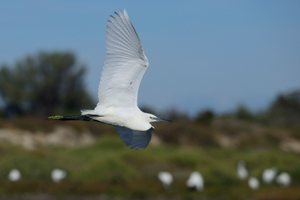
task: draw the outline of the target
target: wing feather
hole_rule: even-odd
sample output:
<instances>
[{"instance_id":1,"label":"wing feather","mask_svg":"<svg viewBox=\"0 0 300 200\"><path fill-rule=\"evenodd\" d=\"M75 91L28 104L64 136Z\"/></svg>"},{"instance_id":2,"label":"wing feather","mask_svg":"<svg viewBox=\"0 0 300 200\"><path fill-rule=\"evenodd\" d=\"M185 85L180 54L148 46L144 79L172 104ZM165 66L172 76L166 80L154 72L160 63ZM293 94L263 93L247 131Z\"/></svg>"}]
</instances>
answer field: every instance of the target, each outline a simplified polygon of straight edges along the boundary
<instances>
[{"instance_id":1,"label":"wing feather","mask_svg":"<svg viewBox=\"0 0 300 200\"><path fill-rule=\"evenodd\" d=\"M151 140L153 128L148 129L150 130L144 131L138 131L129 129L124 127L116 126L116 129L119 134L121 138L125 143L125 144L131 148L137 149L146 148Z\"/></svg>"},{"instance_id":2,"label":"wing feather","mask_svg":"<svg viewBox=\"0 0 300 200\"><path fill-rule=\"evenodd\" d=\"M98 91L99 102L97 106L104 107L108 107L112 106L119 107L133 107L137 106L137 100L139 85L149 64L147 58L144 53L140 40L134 27L132 24L126 11L122 10L111 15L107 22L106 41L106 56L103 68Z\"/></svg>"}]
</instances>

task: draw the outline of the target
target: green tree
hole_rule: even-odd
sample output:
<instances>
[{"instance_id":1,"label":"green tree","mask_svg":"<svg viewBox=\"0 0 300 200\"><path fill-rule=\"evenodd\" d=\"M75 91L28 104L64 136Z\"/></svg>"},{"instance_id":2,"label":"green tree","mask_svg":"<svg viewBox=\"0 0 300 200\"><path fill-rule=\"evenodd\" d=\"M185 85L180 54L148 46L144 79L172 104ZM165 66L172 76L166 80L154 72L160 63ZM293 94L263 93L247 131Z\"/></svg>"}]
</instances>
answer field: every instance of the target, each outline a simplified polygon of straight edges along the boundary
<instances>
[{"instance_id":1,"label":"green tree","mask_svg":"<svg viewBox=\"0 0 300 200\"><path fill-rule=\"evenodd\" d=\"M271 105L268 112L269 116L272 120L273 121L277 122L290 123L299 123L300 121L300 90L296 90L285 94L280 94Z\"/></svg>"},{"instance_id":2,"label":"green tree","mask_svg":"<svg viewBox=\"0 0 300 200\"><path fill-rule=\"evenodd\" d=\"M234 115L237 119L246 120L252 120L254 119L254 115L252 113L246 106L241 104L241 105L238 106L234 114Z\"/></svg>"},{"instance_id":3,"label":"green tree","mask_svg":"<svg viewBox=\"0 0 300 200\"><path fill-rule=\"evenodd\" d=\"M211 124L213 121L215 117L215 115L213 111L208 109L209 110L205 110L198 113L195 119L196 122L201 123L207 125L211 125Z\"/></svg>"},{"instance_id":4,"label":"green tree","mask_svg":"<svg viewBox=\"0 0 300 200\"><path fill-rule=\"evenodd\" d=\"M167 110L164 112L158 115L162 116L163 119L166 119L172 121L183 120L187 121L190 120L190 119L187 113L185 113L174 108L170 108L172 109Z\"/></svg>"},{"instance_id":5,"label":"green tree","mask_svg":"<svg viewBox=\"0 0 300 200\"><path fill-rule=\"evenodd\" d=\"M85 66L79 63L74 54L69 52L53 52L49 53L45 52L41 52L36 55L25 57L12 66L6 65L2 65L0 68L0 93L3 103L6 115L18 114L47 115L54 112L73 112L83 107L90 107L93 103L91 96L87 92L84 82Z\"/></svg>"}]
</instances>

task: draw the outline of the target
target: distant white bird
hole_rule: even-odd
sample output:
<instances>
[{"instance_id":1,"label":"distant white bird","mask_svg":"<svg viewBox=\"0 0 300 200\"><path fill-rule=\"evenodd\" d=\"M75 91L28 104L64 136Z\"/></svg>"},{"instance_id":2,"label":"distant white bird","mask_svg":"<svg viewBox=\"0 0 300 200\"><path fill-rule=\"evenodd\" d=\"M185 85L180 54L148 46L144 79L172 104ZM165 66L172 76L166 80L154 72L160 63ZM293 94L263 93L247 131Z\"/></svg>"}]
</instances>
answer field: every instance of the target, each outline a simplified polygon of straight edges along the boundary
<instances>
[{"instance_id":1,"label":"distant white bird","mask_svg":"<svg viewBox=\"0 0 300 200\"><path fill-rule=\"evenodd\" d=\"M262 176L262 178L263 182L269 184L273 182L276 176L277 172L276 168L272 167L274 168L269 168L264 170Z\"/></svg>"},{"instance_id":2,"label":"distant white bird","mask_svg":"<svg viewBox=\"0 0 300 200\"><path fill-rule=\"evenodd\" d=\"M59 182L66 178L66 174L67 175L65 170L59 169L54 169L51 173L51 177L54 183L55 182Z\"/></svg>"},{"instance_id":3,"label":"distant white bird","mask_svg":"<svg viewBox=\"0 0 300 200\"><path fill-rule=\"evenodd\" d=\"M255 177L250 177L248 180L248 185L251 189L255 190L259 188L260 184L258 179Z\"/></svg>"},{"instance_id":4,"label":"distant white bird","mask_svg":"<svg viewBox=\"0 0 300 200\"><path fill-rule=\"evenodd\" d=\"M286 172L283 172L279 174L276 178L276 182L280 185L284 187L288 187L291 183L291 179L290 175Z\"/></svg>"},{"instance_id":5,"label":"distant white bird","mask_svg":"<svg viewBox=\"0 0 300 200\"><path fill-rule=\"evenodd\" d=\"M165 189L169 189L173 181L173 177L171 173L166 171L161 171L160 173L159 171L158 178L162 184Z\"/></svg>"},{"instance_id":6,"label":"distant white bird","mask_svg":"<svg viewBox=\"0 0 300 200\"><path fill-rule=\"evenodd\" d=\"M49 119L68 120L75 120L96 121L114 125L122 140L131 148L145 148L149 143L151 139L153 128L152 122L164 121L153 114L142 112L137 105L138 90L142 79L148 67L149 63L143 49L139 38L135 29L130 20L126 10L122 10L111 15L107 23L106 38L106 57L101 76L98 93L99 101L94 110L81 110L81 116L50 116Z\"/></svg>"},{"instance_id":7,"label":"distant white bird","mask_svg":"<svg viewBox=\"0 0 300 200\"><path fill-rule=\"evenodd\" d=\"M239 162L238 160L237 169L237 175L241 180L245 180L248 176L248 171L246 167L246 165L244 161L240 160Z\"/></svg>"},{"instance_id":8,"label":"distant white bird","mask_svg":"<svg viewBox=\"0 0 300 200\"><path fill-rule=\"evenodd\" d=\"M199 172L195 171L196 172L192 172L188 179L186 183L186 186L190 189L194 189L198 191L202 191L204 188L204 180L202 176Z\"/></svg>"},{"instance_id":9,"label":"distant white bird","mask_svg":"<svg viewBox=\"0 0 300 200\"><path fill-rule=\"evenodd\" d=\"M16 182L20 180L21 178L21 172L17 169L13 169L9 172L8 177L9 181Z\"/></svg>"}]
</instances>

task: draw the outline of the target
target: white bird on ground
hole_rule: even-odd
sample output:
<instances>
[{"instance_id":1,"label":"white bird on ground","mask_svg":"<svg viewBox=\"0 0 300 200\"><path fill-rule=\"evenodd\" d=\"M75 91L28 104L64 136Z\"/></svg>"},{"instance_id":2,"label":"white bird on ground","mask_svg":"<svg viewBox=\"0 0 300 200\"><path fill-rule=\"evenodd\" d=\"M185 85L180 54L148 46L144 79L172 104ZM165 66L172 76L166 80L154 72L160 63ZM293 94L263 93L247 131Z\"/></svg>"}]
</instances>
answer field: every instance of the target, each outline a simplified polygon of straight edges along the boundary
<instances>
[{"instance_id":1,"label":"white bird on ground","mask_svg":"<svg viewBox=\"0 0 300 200\"><path fill-rule=\"evenodd\" d=\"M276 178L276 182L280 185L284 187L288 187L291 183L291 179L290 175L286 172L283 172L279 174Z\"/></svg>"},{"instance_id":2,"label":"white bird on ground","mask_svg":"<svg viewBox=\"0 0 300 200\"><path fill-rule=\"evenodd\" d=\"M152 114L143 112L138 108L137 104L138 90L142 79L148 67L149 63L143 49L139 38L135 29L130 20L126 10L123 10L112 14L108 20L106 32L106 57L101 76L98 92L99 101L94 110L82 110L80 116L50 116L49 119L66 120L73 120L96 121L114 125L122 140L131 148L145 148L149 143L151 139L153 128L152 122L165 121Z\"/></svg>"},{"instance_id":3,"label":"white bird on ground","mask_svg":"<svg viewBox=\"0 0 300 200\"><path fill-rule=\"evenodd\" d=\"M61 181L66 178L66 174L67 175L65 170L59 169L54 169L51 173L51 177L54 183L55 181L56 183Z\"/></svg>"},{"instance_id":4,"label":"white bird on ground","mask_svg":"<svg viewBox=\"0 0 300 200\"><path fill-rule=\"evenodd\" d=\"M248 180L248 185L251 189L255 190L259 188L260 184L259 180L255 177L250 177Z\"/></svg>"},{"instance_id":5,"label":"white bird on ground","mask_svg":"<svg viewBox=\"0 0 300 200\"><path fill-rule=\"evenodd\" d=\"M17 169L13 169L9 172L8 177L9 181L16 182L20 180L21 178L21 172Z\"/></svg>"},{"instance_id":6,"label":"white bird on ground","mask_svg":"<svg viewBox=\"0 0 300 200\"><path fill-rule=\"evenodd\" d=\"M237 175L241 180L245 180L248 176L248 171L246 167L246 165L244 161L240 160L239 162L238 160L237 169Z\"/></svg>"},{"instance_id":7,"label":"white bird on ground","mask_svg":"<svg viewBox=\"0 0 300 200\"><path fill-rule=\"evenodd\" d=\"M273 182L276 176L277 172L276 168L272 167L274 168L269 168L264 170L262 176L262 178L263 182L269 184Z\"/></svg>"},{"instance_id":8,"label":"white bird on ground","mask_svg":"<svg viewBox=\"0 0 300 200\"><path fill-rule=\"evenodd\" d=\"M204 188L204 180L202 176L199 172L195 171L196 172L192 172L190 176L189 177L189 178L186 183L186 186L190 189L194 189L198 191L202 191Z\"/></svg>"},{"instance_id":9,"label":"white bird on ground","mask_svg":"<svg viewBox=\"0 0 300 200\"><path fill-rule=\"evenodd\" d=\"M159 171L158 178L162 184L165 189L169 189L173 181L173 177L171 173L166 171L161 171L160 173Z\"/></svg>"}]
</instances>

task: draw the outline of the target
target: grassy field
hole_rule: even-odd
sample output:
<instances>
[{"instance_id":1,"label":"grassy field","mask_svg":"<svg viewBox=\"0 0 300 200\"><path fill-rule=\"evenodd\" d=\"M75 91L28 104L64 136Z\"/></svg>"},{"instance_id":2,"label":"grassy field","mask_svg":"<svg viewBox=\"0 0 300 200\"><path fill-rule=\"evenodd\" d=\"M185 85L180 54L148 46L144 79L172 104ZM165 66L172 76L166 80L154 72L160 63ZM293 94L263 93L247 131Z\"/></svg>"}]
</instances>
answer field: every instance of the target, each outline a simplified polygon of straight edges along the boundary
<instances>
[{"instance_id":1,"label":"grassy field","mask_svg":"<svg viewBox=\"0 0 300 200\"><path fill-rule=\"evenodd\" d=\"M118 197L122 199L229 199L300 199L300 155L295 153L288 153L274 149L267 150L248 148L241 150L228 149L217 147L206 147L196 146L190 147L186 146L168 145L151 146L145 150L131 150L126 147L117 136L104 135L98 138L95 144L89 146L69 148L63 147L41 147L35 150L26 150L20 147L7 144L0 144L0 195L5 196L31 194L48 194L60 197L72 195L79 196L95 196L104 194L108 197ZM253 191L248 188L246 181L240 181L236 176L236 164L239 159L245 160L252 176L260 177L264 168L275 166L280 171L288 171L292 177L292 186L288 188L283 188L277 185L263 185L260 189ZM196 192L188 191L185 187L185 183L190 173L195 170L200 171L205 178L205 188L203 192ZM174 176L175 181L169 191L165 191L157 179L158 172L163 170L170 171ZM55 168L61 168L67 170L67 178L59 183L53 183L50 178L51 170ZM11 168L18 168L22 174L22 181L12 183L7 180L7 174Z\"/></svg>"}]
</instances>

